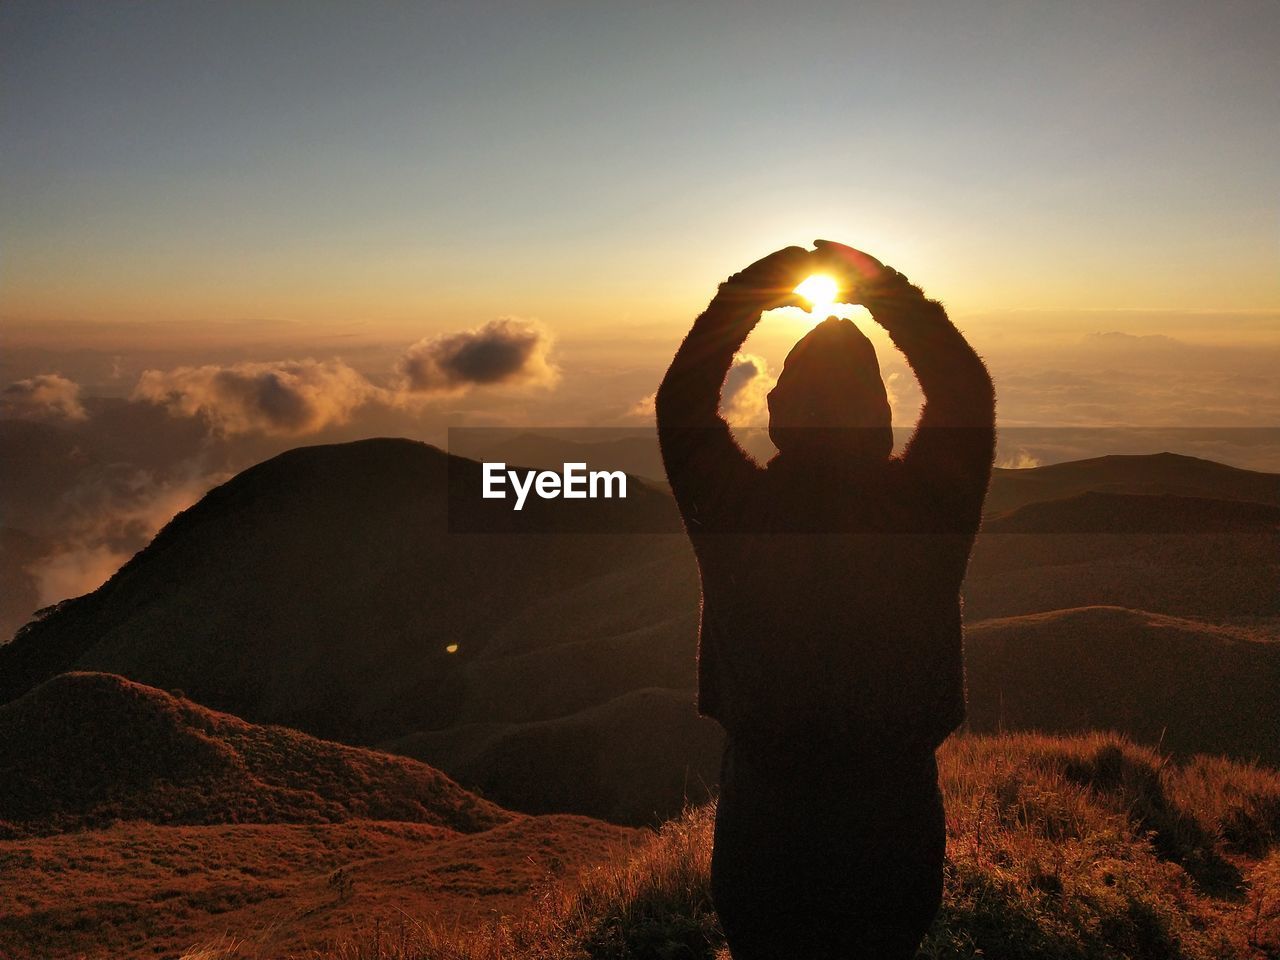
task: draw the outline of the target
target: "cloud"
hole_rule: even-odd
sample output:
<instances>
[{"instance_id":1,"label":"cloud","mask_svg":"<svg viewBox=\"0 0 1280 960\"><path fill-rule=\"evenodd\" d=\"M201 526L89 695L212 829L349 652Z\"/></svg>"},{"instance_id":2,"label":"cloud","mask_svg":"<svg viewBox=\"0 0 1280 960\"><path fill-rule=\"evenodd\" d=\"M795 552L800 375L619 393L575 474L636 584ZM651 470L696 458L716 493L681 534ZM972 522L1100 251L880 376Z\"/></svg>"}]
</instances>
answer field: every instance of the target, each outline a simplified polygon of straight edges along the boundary
<instances>
[{"instance_id":1,"label":"cloud","mask_svg":"<svg viewBox=\"0 0 1280 960\"><path fill-rule=\"evenodd\" d=\"M324 362L309 359L298 361L246 362L225 366L179 367L169 371L151 370L143 371L132 398L166 407L171 414L204 418L215 432L225 435L253 433L280 436L300 436L348 422L357 409L372 402L389 402L388 394L340 359Z\"/></svg>"},{"instance_id":2,"label":"cloud","mask_svg":"<svg viewBox=\"0 0 1280 960\"><path fill-rule=\"evenodd\" d=\"M777 382L770 373L767 361L758 355L738 352L735 356L721 392L721 408L726 420L734 427L762 426L767 422L767 395Z\"/></svg>"},{"instance_id":3,"label":"cloud","mask_svg":"<svg viewBox=\"0 0 1280 960\"><path fill-rule=\"evenodd\" d=\"M415 393L461 393L474 386L497 385L525 385L548 386L556 382L560 371L548 360L552 339L542 326L532 321L509 317L492 321L477 329L423 339L409 347L397 364L403 390Z\"/></svg>"},{"instance_id":4,"label":"cloud","mask_svg":"<svg viewBox=\"0 0 1280 960\"><path fill-rule=\"evenodd\" d=\"M736 353L721 390L720 411L730 426L741 428L764 426L768 420L767 395L777 381L770 373L768 363L763 357L748 353ZM632 403L625 416L642 419L652 419L655 413L656 392L647 395Z\"/></svg>"},{"instance_id":5,"label":"cloud","mask_svg":"<svg viewBox=\"0 0 1280 960\"><path fill-rule=\"evenodd\" d=\"M80 388L77 383L58 374L41 374L30 378L14 382L0 391L0 417L24 419L84 421L88 416L80 400Z\"/></svg>"},{"instance_id":6,"label":"cloud","mask_svg":"<svg viewBox=\"0 0 1280 960\"><path fill-rule=\"evenodd\" d=\"M26 567L36 583L39 608L47 607L63 600L78 597L95 590L109 579L130 556L107 547L77 544L40 559Z\"/></svg>"},{"instance_id":7,"label":"cloud","mask_svg":"<svg viewBox=\"0 0 1280 960\"><path fill-rule=\"evenodd\" d=\"M655 391L634 402L624 416L642 419L654 419L656 412L656 391Z\"/></svg>"},{"instance_id":8,"label":"cloud","mask_svg":"<svg viewBox=\"0 0 1280 960\"><path fill-rule=\"evenodd\" d=\"M1013 455L999 459L996 464L997 467L1005 469L1024 469L1042 466L1043 462L1040 458L1020 448Z\"/></svg>"},{"instance_id":9,"label":"cloud","mask_svg":"<svg viewBox=\"0 0 1280 960\"><path fill-rule=\"evenodd\" d=\"M253 434L281 437L300 437L351 423L358 411L378 408L416 413L433 398L455 396L476 387L500 385L553 385L560 373L547 357L553 339L542 326L532 321L503 317L474 330L426 338L408 347L395 362L396 380L392 387L379 385L340 358L324 362L312 359L183 366L168 370L149 369L142 372L131 399L163 407L173 416L202 417L213 433L225 437Z\"/></svg>"},{"instance_id":10,"label":"cloud","mask_svg":"<svg viewBox=\"0 0 1280 960\"><path fill-rule=\"evenodd\" d=\"M164 476L124 464L106 465L86 476L60 499L62 514L55 541L43 555L25 566L35 583L41 607L95 590L176 515L200 499L209 489L231 477L228 471L207 471L195 460L181 464Z\"/></svg>"}]
</instances>

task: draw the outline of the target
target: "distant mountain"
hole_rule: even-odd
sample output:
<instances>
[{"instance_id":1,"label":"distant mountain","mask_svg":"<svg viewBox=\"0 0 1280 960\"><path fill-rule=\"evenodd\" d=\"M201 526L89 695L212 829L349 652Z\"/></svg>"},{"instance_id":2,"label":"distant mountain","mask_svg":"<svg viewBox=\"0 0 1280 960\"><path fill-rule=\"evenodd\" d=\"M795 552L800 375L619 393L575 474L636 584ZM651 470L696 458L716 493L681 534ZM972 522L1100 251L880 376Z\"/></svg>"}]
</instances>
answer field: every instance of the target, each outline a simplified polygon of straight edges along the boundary
<instances>
[{"instance_id":1,"label":"distant mountain","mask_svg":"<svg viewBox=\"0 0 1280 960\"><path fill-rule=\"evenodd\" d=\"M465 790L438 770L413 760L322 741L287 728L256 726L165 692L104 673L68 673L57 677L17 700L0 707L0 832L9 836L95 828L119 820L168 825L236 823L330 823L356 819L391 820L432 825L470 834L510 821L513 815Z\"/></svg>"},{"instance_id":2,"label":"distant mountain","mask_svg":"<svg viewBox=\"0 0 1280 960\"><path fill-rule=\"evenodd\" d=\"M995 468L986 507L988 515L1001 515L1027 504L1069 499L1087 492L1138 495L1167 495L1256 502L1280 507L1280 477L1274 474L1243 469L1196 457L1165 452L1160 454L1110 455L1023 469ZM661 481L666 479L656 435L594 436L608 431L571 430L571 438L531 432L485 428L456 432L455 452L468 457L555 468L565 461L583 461ZM761 456L752 441L763 431L751 430L738 438Z\"/></svg>"},{"instance_id":3,"label":"distant mountain","mask_svg":"<svg viewBox=\"0 0 1280 960\"><path fill-rule=\"evenodd\" d=\"M1212 461L1171 453L1151 455L1112 455L1025 469L995 469L986 505L987 515L998 515L1030 503L1067 499L1088 492L1147 495L1169 494L1178 496L1250 501L1280 506L1280 476L1236 468Z\"/></svg>"},{"instance_id":4,"label":"distant mountain","mask_svg":"<svg viewBox=\"0 0 1280 960\"><path fill-rule=\"evenodd\" d=\"M1198 753L1221 754L1280 765L1280 644L1266 631L1226 627L1134 610L1099 606L986 621L972 625L966 634L970 727L977 732L1035 730L1065 733L1102 729L1122 731L1137 740L1182 756Z\"/></svg>"},{"instance_id":5,"label":"distant mountain","mask_svg":"<svg viewBox=\"0 0 1280 960\"><path fill-rule=\"evenodd\" d=\"M987 517L982 527L985 533L1042 533L1065 534L1106 533L1133 534L1164 533L1191 534L1216 533L1248 533L1280 528L1280 506L1260 502L1162 494L1137 494L1087 491L1066 498L1026 504L1002 514Z\"/></svg>"}]
</instances>

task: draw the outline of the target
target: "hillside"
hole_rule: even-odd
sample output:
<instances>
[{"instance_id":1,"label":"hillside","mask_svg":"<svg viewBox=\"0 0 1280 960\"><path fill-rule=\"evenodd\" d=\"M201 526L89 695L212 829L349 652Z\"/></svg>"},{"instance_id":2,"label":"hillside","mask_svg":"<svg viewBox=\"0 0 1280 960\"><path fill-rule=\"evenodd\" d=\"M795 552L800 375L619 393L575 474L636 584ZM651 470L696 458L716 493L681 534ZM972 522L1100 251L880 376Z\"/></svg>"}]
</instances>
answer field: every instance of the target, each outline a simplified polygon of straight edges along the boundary
<instances>
[{"instance_id":1,"label":"hillside","mask_svg":"<svg viewBox=\"0 0 1280 960\"><path fill-rule=\"evenodd\" d=\"M697 570L684 535L651 533L676 518L670 497L648 486L592 515L562 501L541 501L519 516L499 501L476 502L480 465L418 442L375 440L294 450L243 472L179 516L99 591L56 608L0 649L0 702L70 669L116 673L258 723L284 723L316 736L358 744L417 743L447 774L521 809L649 818L681 804L690 772L711 777L698 727L672 710L637 710L632 694L651 688L686 704L692 697L698 601ZM1075 730L1083 709L1153 743L1196 713L1165 693L1170 672L1192 677L1209 672L1242 697L1219 702L1198 735L1175 736L1175 749L1220 749L1275 760L1274 725L1280 686L1262 686L1275 646L1249 658L1217 655L1218 629L1232 626L1275 641L1280 620L1280 535L1273 520L1276 478L1182 456L1115 457L996 474L991 501L1007 508L978 539L965 590L965 619L979 639L983 621L1011 621L990 635L1022 637L994 645L988 657L975 638L969 671L978 723L999 725L1001 714L983 691L1020 704L1019 726ZM651 745L651 757L668 752L656 782L671 792L619 801L635 778L610 786L598 778L602 746L621 740ZM1146 612L1069 630L1074 641L1049 640L1058 684L1047 681L1034 645L1049 636L1038 615L1102 605ZM1112 704L1079 706L1072 693L1100 674L1127 676L1135 686ZM538 776L503 758L516 744L549 760ZM1148 614L1190 623L1176 643ZM1208 524L1185 530L1190 508ZM1029 518L1038 533L1006 532ZM581 532L597 520L612 532Z\"/></svg>"},{"instance_id":2,"label":"hillside","mask_svg":"<svg viewBox=\"0 0 1280 960\"><path fill-rule=\"evenodd\" d=\"M0 957L174 957L193 943L235 929L253 937L269 957L319 948L356 922L397 921L410 912L429 914L439 922L472 924L522 908L531 893L550 878L603 858L638 839L637 832L580 817L529 817L511 813L464 790L437 770L407 758L325 742L286 728L256 726L114 675L75 673L60 676L0 709L0 871L6 896L0 898Z\"/></svg>"},{"instance_id":3,"label":"hillside","mask_svg":"<svg viewBox=\"0 0 1280 960\"><path fill-rule=\"evenodd\" d=\"M408 915L458 931L524 910L547 882L624 853L646 835L581 817L520 817L484 832L463 834L419 823L360 820L319 824L239 824L200 826L157 826L140 822L52 836L0 840L0 862L5 896L0 898L0 957L48 960L149 960L178 957L197 943L233 941L263 960L310 957L358 927L399 928Z\"/></svg>"},{"instance_id":4,"label":"hillside","mask_svg":"<svg viewBox=\"0 0 1280 960\"><path fill-rule=\"evenodd\" d=\"M1139 495L1170 495L1256 502L1280 506L1280 479L1274 474L1242 469L1204 459L1171 453L1151 455L1113 455L1059 463L1027 469L995 469L986 506L989 515L999 514L1030 503L1067 499L1088 492Z\"/></svg>"},{"instance_id":5,"label":"hillside","mask_svg":"<svg viewBox=\"0 0 1280 960\"><path fill-rule=\"evenodd\" d=\"M1280 774L1212 758L1184 765L1110 735L1058 738L1021 736L953 738L940 753L941 782L947 806L948 849L943 907L918 956L923 960L1025 960L1268 960L1280 954ZM634 856L589 868L519 916L474 930L457 931L407 920L395 935L359 926L317 960L498 960L527 956L553 960L658 957L728 960L708 892L713 809L708 805L672 822ZM251 951L215 948L197 955L208 960L255 956Z\"/></svg>"},{"instance_id":6,"label":"hillside","mask_svg":"<svg viewBox=\"0 0 1280 960\"><path fill-rule=\"evenodd\" d=\"M641 689L567 716L521 724L505 723L466 724L438 731L423 732L386 744L386 748L443 768L501 804L532 813L583 811L616 823L657 824L677 815L686 804L704 802L718 780L722 735L719 725L697 715L691 690Z\"/></svg>"},{"instance_id":7,"label":"hillside","mask_svg":"<svg viewBox=\"0 0 1280 960\"><path fill-rule=\"evenodd\" d=\"M1280 634L1280 533L1270 526L1254 531L1185 533L1149 532L1040 533L1036 534L985 532L978 536L963 589L966 623L1093 605L1119 606L1220 623L1270 624L1273 637ZM1160 523L1173 527L1176 517Z\"/></svg>"},{"instance_id":8,"label":"hillside","mask_svg":"<svg viewBox=\"0 0 1280 960\"><path fill-rule=\"evenodd\" d=\"M0 710L0 836L49 833L106 826L116 821L144 821L155 824L286 823L332 823L359 818L419 823L470 834L511 821L514 815L466 791L436 769L408 759L319 740L286 728L256 726L155 689L108 674L70 673L57 677Z\"/></svg>"},{"instance_id":9,"label":"hillside","mask_svg":"<svg viewBox=\"0 0 1280 960\"><path fill-rule=\"evenodd\" d=\"M985 621L969 626L966 637L970 726L976 731L1040 729L1058 732L1077 732L1095 729L1122 730L1140 742L1159 745L1178 756L1206 753L1258 759L1280 767L1280 643L1260 638L1257 632L1128 609L1097 606Z\"/></svg>"},{"instance_id":10,"label":"hillside","mask_svg":"<svg viewBox=\"0 0 1280 960\"><path fill-rule=\"evenodd\" d=\"M162 688L179 687L200 703L260 722L284 723L320 736L362 742L449 720L441 690L461 661L482 651L492 630L525 605L603 574L643 566L658 558L683 559L685 574L695 576L683 538L623 532L628 522L645 531L676 523L670 497L636 484L627 501L590 501L592 511L564 501L533 501L522 515L500 501L479 501L480 465L407 440L370 440L292 450L243 472L173 519L151 543L96 592L60 605L0 647L0 703L12 699L53 675L73 669L113 672ZM589 530L610 525L620 512L624 517L613 534L572 533L577 523ZM507 533L461 533L470 521Z\"/></svg>"},{"instance_id":11,"label":"hillside","mask_svg":"<svg viewBox=\"0 0 1280 960\"><path fill-rule=\"evenodd\" d=\"M1116 607L1088 607L977 622L968 626L966 639L970 729L975 731L1036 730L1063 732L1113 729L1182 757L1213 752L1280 766L1280 644L1265 630L1230 627ZM610 671L610 643L601 640L593 657L572 647L479 662L474 669L480 683L487 663L499 679L488 694L478 685L476 702L507 722L472 722L419 733L383 744L386 749L424 760L505 805L532 812L574 811L626 823L651 823L675 813L686 800L696 802L718 782L720 731L697 717L691 678L683 688L635 691L565 716L544 717L558 692L583 682L580 672L570 671L568 680L546 666L555 653ZM531 693L519 696L517 677L542 677Z\"/></svg>"},{"instance_id":12,"label":"hillside","mask_svg":"<svg viewBox=\"0 0 1280 960\"><path fill-rule=\"evenodd\" d=\"M1280 526L1280 506L1258 502L1160 494L1136 494L1087 491L1065 498L1026 504L1007 512L989 516L982 527L987 534L1016 533L1084 534L1089 533L1142 534L1162 533L1193 534L1251 533Z\"/></svg>"}]
</instances>

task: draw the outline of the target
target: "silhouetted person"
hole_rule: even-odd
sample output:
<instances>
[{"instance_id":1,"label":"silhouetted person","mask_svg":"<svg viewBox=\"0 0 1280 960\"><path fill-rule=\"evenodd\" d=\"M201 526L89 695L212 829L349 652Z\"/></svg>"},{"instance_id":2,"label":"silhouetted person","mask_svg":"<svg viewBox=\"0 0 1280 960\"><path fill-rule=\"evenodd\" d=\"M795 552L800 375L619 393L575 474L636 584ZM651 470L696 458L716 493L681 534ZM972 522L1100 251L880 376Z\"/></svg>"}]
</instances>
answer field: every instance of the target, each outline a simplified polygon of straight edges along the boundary
<instances>
[{"instance_id":1,"label":"silhouetted person","mask_svg":"<svg viewBox=\"0 0 1280 960\"><path fill-rule=\"evenodd\" d=\"M699 659L699 708L727 729L712 865L712 893L735 960L911 957L940 906L946 835L934 751L965 717L960 590L988 485L994 449L994 393L987 370L938 305L894 271L853 249L819 240L816 252L791 247L765 258L723 284L678 351L655 399L666 471L699 561L703 595ZM872 344L851 321L829 318L797 343L769 397L770 437L780 452L761 469L741 451L718 412L720 390L735 354L765 309L799 302L792 289L811 272L836 273L849 301L864 304L904 353L927 398L916 430L901 456L894 457L889 405Z\"/></svg>"}]
</instances>

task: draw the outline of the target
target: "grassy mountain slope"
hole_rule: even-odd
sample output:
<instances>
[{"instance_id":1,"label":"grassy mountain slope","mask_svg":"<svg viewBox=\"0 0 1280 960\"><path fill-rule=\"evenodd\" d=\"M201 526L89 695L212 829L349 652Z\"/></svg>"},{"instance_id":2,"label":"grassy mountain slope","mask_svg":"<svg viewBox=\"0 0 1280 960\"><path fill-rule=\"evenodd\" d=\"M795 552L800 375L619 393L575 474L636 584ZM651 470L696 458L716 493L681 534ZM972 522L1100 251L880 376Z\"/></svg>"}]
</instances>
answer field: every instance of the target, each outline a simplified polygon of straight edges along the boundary
<instances>
[{"instance_id":1,"label":"grassy mountain slope","mask_svg":"<svg viewBox=\"0 0 1280 960\"><path fill-rule=\"evenodd\" d=\"M637 832L580 817L530 817L512 813L470 794L437 770L408 758L322 741L286 728L257 726L116 676L76 673L58 676L0 711L0 957L173 957L194 942L230 929L248 930L273 957L321 946L353 923L379 917L391 922L416 911L450 923L473 923L511 911L548 878L601 858L637 837Z\"/></svg>"},{"instance_id":2,"label":"grassy mountain slope","mask_svg":"<svg viewBox=\"0 0 1280 960\"><path fill-rule=\"evenodd\" d=\"M70 673L55 678L18 700L0 707L0 835L47 833L104 826L118 820L170 824L263 823L326 823L360 818L421 823L470 834L513 820L513 815L463 789L436 769L404 758L319 740L287 728L257 726L150 687L107 674Z\"/></svg>"},{"instance_id":3,"label":"grassy mountain slope","mask_svg":"<svg viewBox=\"0 0 1280 960\"><path fill-rule=\"evenodd\" d=\"M980 622L969 627L966 639L970 725L979 731L1040 729L1062 733L1102 729L1122 730L1142 743L1159 744L1175 754L1220 753L1280 765L1280 642L1258 638L1258 632L1115 607L1089 607Z\"/></svg>"},{"instance_id":4,"label":"grassy mountain slope","mask_svg":"<svg viewBox=\"0 0 1280 960\"><path fill-rule=\"evenodd\" d=\"M456 930L522 910L547 881L608 858L644 838L641 833L578 817L521 817L481 833L461 834L427 824L362 820L317 824L239 824L200 826L157 826L140 822L53 836L0 840L0 868L5 896L0 898L0 957L52 960L136 960L177 957L198 942L243 942L266 960L310 957L357 926L399 927L410 916Z\"/></svg>"},{"instance_id":5,"label":"grassy mountain slope","mask_svg":"<svg viewBox=\"0 0 1280 960\"><path fill-rule=\"evenodd\" d=\"M947 803L948 851L943 908L919 955L922 960L1030 960L1264 960L1280 953L1280 774L1211 758L1183 766L1115 737L1100 735L1065 739L1020 735L955 739L942 749L940 770ZM672 957L727 960L707 888L713 808L703 807L672 823L634 857L591 868L521 916L466 933L408 926L401 942L360 929L322 955L323 960L492 960L516 956L560 960L587 958ZM254 957L251 950L211 950L190 958Z\"/></svg>"}]
</instances>

